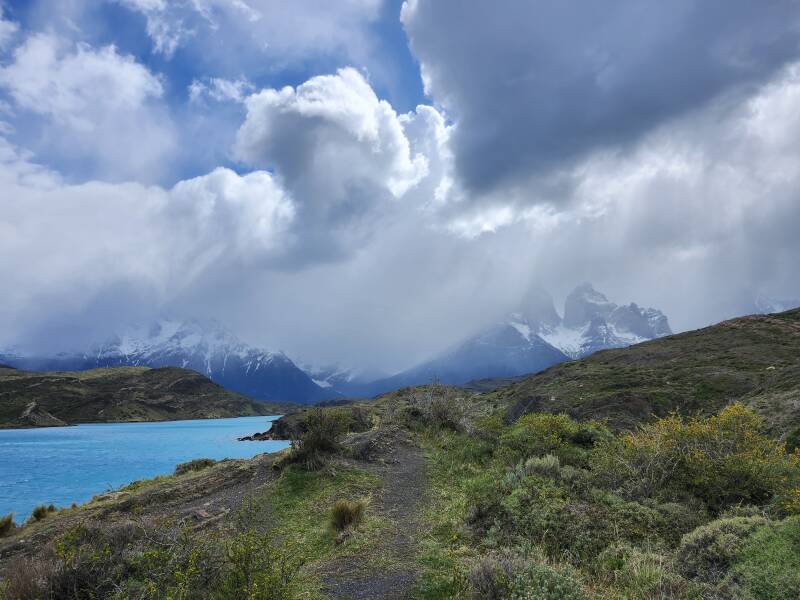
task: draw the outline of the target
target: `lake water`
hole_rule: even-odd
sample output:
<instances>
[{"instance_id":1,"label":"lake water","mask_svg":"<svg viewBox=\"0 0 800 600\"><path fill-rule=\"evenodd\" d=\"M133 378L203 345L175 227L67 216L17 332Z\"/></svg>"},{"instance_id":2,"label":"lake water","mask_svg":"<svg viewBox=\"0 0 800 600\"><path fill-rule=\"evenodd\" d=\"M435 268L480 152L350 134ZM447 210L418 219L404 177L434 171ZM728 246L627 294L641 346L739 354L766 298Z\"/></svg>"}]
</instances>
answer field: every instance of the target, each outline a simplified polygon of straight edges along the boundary
<instances>
[{"instance_id":1,"label":"lake water","mask_svg":"<svg viewBox=\"0 0 800 600\"><path fill-rule=\"evenodd\" d=\"M236 438L268 429L274 417L251 417L142 423L89 424L66 427L8 430L0 430L0 517L13 512L18 523L26 519L36 505L52 503L59 507L88 501L95 495L135 481L173 472L178 463L198 458L248 458L260 453L276 451L288 447L288 441L239 442Z\"/></svg>"}]
</instances>

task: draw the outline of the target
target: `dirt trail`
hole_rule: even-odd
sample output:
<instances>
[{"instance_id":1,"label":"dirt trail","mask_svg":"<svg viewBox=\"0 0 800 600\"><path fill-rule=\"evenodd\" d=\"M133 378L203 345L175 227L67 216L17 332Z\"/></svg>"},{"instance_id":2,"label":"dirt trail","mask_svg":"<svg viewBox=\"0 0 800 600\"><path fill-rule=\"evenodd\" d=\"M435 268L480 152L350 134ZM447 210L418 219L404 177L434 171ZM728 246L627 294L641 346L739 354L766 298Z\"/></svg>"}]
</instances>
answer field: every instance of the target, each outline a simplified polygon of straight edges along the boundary
<instances>
[{"instance_id":1,"label":"dirt trail","mask_svg":"<svg viewBox=\"0 0 800 600\"><path fill-rule=\"evenodd\" d=\"M379 599L407 599L417 579L413 561L415 556L418 521L418 508L425 491L425 461L420 450L407 441L394 446L383 464L371 463L367 468L382 478L382 490L373 507L384 517L390 525L379 546L371 551L369 556L358 556L339 559L330 564L324 579L325 583L322 591L332 598L356 600ZM389 558L393 567L376 569L369 559L377 556Z\"/></svg>"}]
</instances>

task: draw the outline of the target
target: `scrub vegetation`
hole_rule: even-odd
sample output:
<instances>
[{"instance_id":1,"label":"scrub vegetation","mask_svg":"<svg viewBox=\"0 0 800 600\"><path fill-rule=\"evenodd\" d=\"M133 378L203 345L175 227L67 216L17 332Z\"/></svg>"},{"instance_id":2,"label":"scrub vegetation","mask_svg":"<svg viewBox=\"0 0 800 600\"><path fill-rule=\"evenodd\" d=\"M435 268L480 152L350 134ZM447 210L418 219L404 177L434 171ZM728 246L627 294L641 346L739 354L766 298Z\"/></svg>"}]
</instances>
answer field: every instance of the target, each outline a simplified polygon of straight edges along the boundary
<instances>
[{"instance_id":1,"label":"scrub vegetation","mask_svg":"<svg viewBox=\"0 0 800 600\"><path fill-rule=\"evenodd\" d=\"M293 440L291 448L271 456L179 467L180 474L137 483L97 497L85 506L44 513L46 517L17 528L9 518L0 545L0 573L7 598L365 598L656 599L791 598L800 587L800 454L790 435L800 425L769 383L784 389L783 379L762 378L759 389L722 401L688 395L684 405L662 379L653 379L651 394L669 399L667 412L651 410L631 422L633 411L622 411L628 388L620 386L614 411L554 410L536 390L535 380L552 385L545 372L506 389L478 393L437 384L399 390L370 401L301 411L280 419L274 428ZM776 359L761 357L791 371L797 366L781 353L800 338L800 310L772 331ZM741 360L741 351L731 350L728 361L719 353L719 370L741 380L760 368ZM641 346L615 353L622 384L641 357ZM751 338L765 323L748 318L719 326L737 330L737 339ZM700 347L728 338L713 327L697 339ZM592 358L570 364L571 370L594 369ZM651 355L675 343L669 338L652 343ZM608 387L584 375L584 390ZM601 400L587 391L584 399L595 408ZM770 411L752 399L772 397ZM613 370L603 370L601 381L613 376ZM667 368L648 361L650 371Z\"/></svg>"}]
</instances>

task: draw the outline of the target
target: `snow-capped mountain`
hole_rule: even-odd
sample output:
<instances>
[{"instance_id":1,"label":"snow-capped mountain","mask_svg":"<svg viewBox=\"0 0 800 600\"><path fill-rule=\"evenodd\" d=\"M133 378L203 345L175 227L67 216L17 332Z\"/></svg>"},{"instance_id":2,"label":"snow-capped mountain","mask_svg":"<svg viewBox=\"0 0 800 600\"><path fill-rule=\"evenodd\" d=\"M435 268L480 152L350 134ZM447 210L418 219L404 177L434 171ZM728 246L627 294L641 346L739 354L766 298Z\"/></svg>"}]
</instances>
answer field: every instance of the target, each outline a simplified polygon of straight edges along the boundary
<instances>
[{"instance_id":1,"label":"snow-capped mountain","mask_svg":"<svg viewBox=\"0 0 800 600\"><path fill-rule=\"evenodd\" d=\"M459 384L478 379L517 376L540 371L560 362L585 356L602 349L622 347L672 334L666 316L657 309L641 308L634 303L620 306L610 301L586 282L578 287L566 297L563 319L557 312L551 296L541 288L533 289L522 303L522 308L500 323L472 337L441 355L418 366L373 384L370 391L377 393L404 386L427 383L435 378L444 383Z\"/></svg>"},{"instance_id":2,"label":"snow-capped mountain","mask_svg":"<svg viewBox=\"0 0 800 600\"><path fill-rule=\"evenodd\" d=\"M49 357L9 356L0 360L17 367L35 370L82 370L99 367L132 366L165 367L174 366L195 370L228 389L239 392L259 400L311 403L332 397L334 393L321 387L281 352L269 352L246 345L215 321L162 319L153 323L133 326L82 353L64 354Z\"/></svg>"},{"instance_id":3,"label":"snow-capped mountain","mask_svg":"<svg viewBox=\"0 0 800 600\"><path fill-rule=\"evenodd\" d=\"M667 318L661 311L651 308L642 308L634 303L619 306L608 300L606 296L594 289L590 283L584 283L575 288L566 298L563 318L554 322L551 318L543 320L535 315L521 320L512 319L511 323L526 329L571 358L579 358L603 349L623 347L672 334Z\"/></svg>"}]
</instances>

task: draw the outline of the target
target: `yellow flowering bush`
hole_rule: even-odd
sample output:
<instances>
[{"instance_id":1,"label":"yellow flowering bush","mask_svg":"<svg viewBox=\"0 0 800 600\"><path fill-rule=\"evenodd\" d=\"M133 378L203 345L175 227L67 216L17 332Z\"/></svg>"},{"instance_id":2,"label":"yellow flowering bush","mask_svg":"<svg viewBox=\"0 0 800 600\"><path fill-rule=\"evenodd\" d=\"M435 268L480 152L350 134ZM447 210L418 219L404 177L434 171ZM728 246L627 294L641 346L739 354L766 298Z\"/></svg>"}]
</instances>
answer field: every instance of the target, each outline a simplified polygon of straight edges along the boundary
<instances>
[{"instance_id":1,"label":"yellow flowering bush","mask_svg":"<svg viewBox=\"0 0 800 600\"><path fill-rule=\"evenodd\" d=\"M686 419L677 415L672 415L600 445L592 457L592 465L598 479L632 497L670 499L694 496L703 500L713 512L735 504L764 504L776 496L782 496L794 487L800 477L800 461L797 454L787 454L784 445L763 435L763 423L759 416L740 402L727 407L714 417Z\"/></svg>"}]
</instances>

